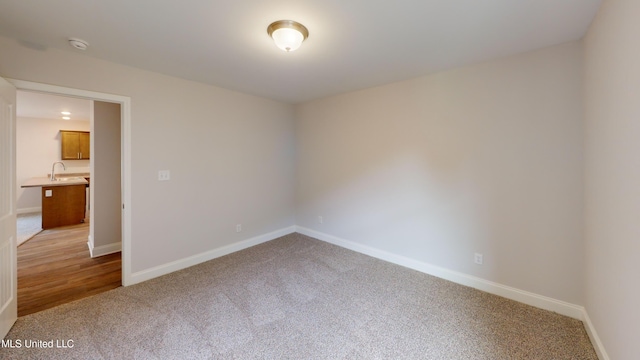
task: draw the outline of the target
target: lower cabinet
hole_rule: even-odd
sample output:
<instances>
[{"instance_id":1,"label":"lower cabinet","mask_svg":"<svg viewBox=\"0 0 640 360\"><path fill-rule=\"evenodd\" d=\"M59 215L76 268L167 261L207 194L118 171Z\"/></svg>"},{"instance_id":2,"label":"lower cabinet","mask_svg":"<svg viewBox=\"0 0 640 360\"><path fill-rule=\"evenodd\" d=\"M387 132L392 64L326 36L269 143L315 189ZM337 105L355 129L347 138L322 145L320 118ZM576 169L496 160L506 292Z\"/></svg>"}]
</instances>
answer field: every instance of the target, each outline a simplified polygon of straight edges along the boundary
<instances>
[{"instance_id":1,"label":"lower cabinet","mask_svg":"<svg viewBox=\"0 0 640 360\"><path fill-rule=\"evenodd\" d=\"M83 223L85 218L86 196L86 184L78 185L56 186L42 187L42 229L48 229L63 226Z\"/></svg>"}]
</instances>

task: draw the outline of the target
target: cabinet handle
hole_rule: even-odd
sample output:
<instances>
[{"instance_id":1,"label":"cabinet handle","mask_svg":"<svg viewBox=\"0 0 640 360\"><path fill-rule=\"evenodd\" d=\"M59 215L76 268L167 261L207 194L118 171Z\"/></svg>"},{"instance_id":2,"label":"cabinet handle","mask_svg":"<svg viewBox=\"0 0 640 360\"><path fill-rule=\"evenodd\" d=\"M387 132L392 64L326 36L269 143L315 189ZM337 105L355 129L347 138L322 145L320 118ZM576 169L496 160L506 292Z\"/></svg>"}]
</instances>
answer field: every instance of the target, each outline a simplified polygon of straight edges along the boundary
<instances>
[{"instance_id":1,"label":"cabinet handle","mask_svg":"<svg viewBox=\"0 0 640 360\"><path fill-rule=\"evenodd\" d=\"M80 151L80 159L82 159L82 153Z\"/></svg>"}]
</instances>

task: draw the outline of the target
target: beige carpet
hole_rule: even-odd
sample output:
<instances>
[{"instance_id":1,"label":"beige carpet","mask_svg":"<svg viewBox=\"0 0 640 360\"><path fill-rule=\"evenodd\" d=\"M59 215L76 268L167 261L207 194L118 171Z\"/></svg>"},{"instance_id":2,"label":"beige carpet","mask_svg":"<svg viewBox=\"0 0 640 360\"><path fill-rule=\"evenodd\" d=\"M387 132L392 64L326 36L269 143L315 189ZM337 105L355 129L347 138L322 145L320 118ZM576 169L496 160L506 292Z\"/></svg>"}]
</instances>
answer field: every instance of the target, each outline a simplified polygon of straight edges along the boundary
<instances>
[{"instance_id":1,"label":"beige carpet","mask_svg":"<svg viewBox=\"0 0 640 360\"><path fill-rule=\"evenodd\" d=\"M42 212L36 212L34 213L21 214L17 215L17 245L20 245L42 231Z\"/></svg>"},{"instance_id":2,"label":"beige carpet","mask_svg":"<svg viewBox=\"0 0 640 360\"><path fill-rule=\"evenodd\" d=\"M22 340L23 348L0 348L0 359L546 359L597 359L582 323L576 320L459 285L356 253L298 234L293 234L258 246L131 287L121 288L45 311L20 318L5 340ZM60 344L73 340L73 348L24 348L25 340L56 341Z\"/></svg>"}]
</instances>

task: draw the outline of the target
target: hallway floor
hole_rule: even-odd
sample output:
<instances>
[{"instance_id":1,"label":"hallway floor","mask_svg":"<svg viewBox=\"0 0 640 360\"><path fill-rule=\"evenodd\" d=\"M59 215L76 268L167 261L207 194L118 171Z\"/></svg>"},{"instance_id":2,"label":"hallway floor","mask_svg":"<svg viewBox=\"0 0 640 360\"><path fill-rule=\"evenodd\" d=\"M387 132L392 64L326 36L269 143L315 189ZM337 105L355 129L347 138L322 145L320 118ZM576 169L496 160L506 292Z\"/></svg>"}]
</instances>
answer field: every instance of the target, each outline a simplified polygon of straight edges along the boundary
<instances>
[{"instance_id":1,"label":"hallway floor","mask_svg":"<svg viewBox=\"0 0 640 360\"><path fill-rule=\"evenodd\" d=\"M45 230L18 247L18 316L23 316L69 302L116 288L121 286L121 252L91 259L87 243L89 232L89 222L82 224Z\"/></svg>"}]
</instances>

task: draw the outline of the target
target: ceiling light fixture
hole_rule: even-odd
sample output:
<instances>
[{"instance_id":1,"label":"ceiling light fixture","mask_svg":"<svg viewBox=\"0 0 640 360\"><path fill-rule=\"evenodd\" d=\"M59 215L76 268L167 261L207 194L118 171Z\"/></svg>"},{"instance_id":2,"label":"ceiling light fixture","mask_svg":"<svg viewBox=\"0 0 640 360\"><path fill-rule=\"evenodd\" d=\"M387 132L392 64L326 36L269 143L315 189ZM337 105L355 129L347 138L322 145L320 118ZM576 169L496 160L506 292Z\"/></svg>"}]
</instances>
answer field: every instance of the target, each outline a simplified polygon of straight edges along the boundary
<instances>
[{"instance_id":1,"label":"ceiling light fixture","mask_svg":"<svg viewBox=\"0 0 640 360\"><path fill-rule=\"evenodd\" d=\"M65 120L70 120L70 117L69 116L65 116L61 118Z\"/></svg>"},{"instance_id":2,"label":"ceiling light fixture","mask_svg":"<svg viewBox=\"0 0 640 360\"><path fill-rule=\"evenodd\" d=\"M62 111L61 114L66 116L71 115L71 113L67 111Z\"/></svg>"},{"instance_id":3,"label":"ceiling light fixture","mask_svg":"<svg viewBox=\"0 0 640 360\"><path fill-rule=\"evenodd\" d=\"M85 50L87 49L89 45L87 41L81 39L75 38L69 38L68 41L71 46L79 50Z\"/></svg>"},{"instance_id":4,"label":"ceiling light fixture","mask_svg":"<svg viewBox=\"0 0 640 360\"><path fill-rule=\"evenodd\" d=\"M302 43L309 35L309 33L306 27L299 23L291 20L280 20L270 24L267 29L268 34L272 37L276 45L281 49L287 52L293 51L300 47Z\"/></svg>"}]
</instances>

